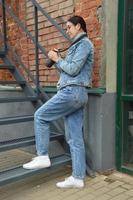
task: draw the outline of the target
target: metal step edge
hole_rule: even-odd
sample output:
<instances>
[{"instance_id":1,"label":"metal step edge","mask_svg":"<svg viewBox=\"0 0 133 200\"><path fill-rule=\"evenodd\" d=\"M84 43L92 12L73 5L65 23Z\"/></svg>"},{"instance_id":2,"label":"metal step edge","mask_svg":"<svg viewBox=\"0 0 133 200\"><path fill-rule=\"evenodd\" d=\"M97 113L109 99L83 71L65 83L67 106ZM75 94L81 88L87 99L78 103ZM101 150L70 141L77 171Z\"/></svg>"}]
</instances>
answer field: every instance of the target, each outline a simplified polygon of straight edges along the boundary
<instances>
[{"instance_id":1,"label":"metal step edge","mask_svg":"<svg viewBox=\"0 0 133 200\"><path fill-rule=\"evenodd\" d=\"M22 147L31 146L29 145L34 145L35 143L35 138L34 136L30 136L30 137L21 138L7 141L0 142L0 152L4 151L8 151L9 150L18 148ZM64 138L64 134L56 133L51 133L50 140L50 141L63 139Z\"/></svg>"},{"instance_id":2,"label":"metal step edge","mask_svg":"<svg viewBox=\"0 0 133 200\"><path fill-rule=\"evenodd\" d=\"M57 157L53 158L51 158L51 167L42 169L34 170L28 170L24 169L21 167L20 167L6 171L2 173L1 171L0 174L0 186L2 186L9 183L20 180L21 179L28 178L30 176L41 173L47 172L53 169L58 166L65 165L69 163L70 163L71 159L69 155L68 154L64 154Z\"/></svg>"},{"instance_id":3,"label":"metal step edge","mask_svg":"<svg viewBox=\"0 0 133 200\"><path fill-rule=\"evenodd\" d=\"M23 81L12 81L4 80L0 80L0 84L5 85L9 84L7 85L17 84L22 85L26 84L26 81L21 80Z\"/></svg>"},{"instance_id":4,"label":"metal step edge","mask_svg":"<svg viewBox=\"0 0 133 200\"><path fill-rule=\"evenodd\" d=\"M27 115L25 116L20 116L10 117L4 118L0 118L0 125L5 125L9 124L18 123L32 121L34 120L34 116L32 115Z\"/></svg>"},{"instance_id":5,"label":"metal step edge","mask_svg":"<svg viewBox=\"0 0 133 200\"><path fill-rule=\"evenodd\" d=\"M12 65L0 64L0 69L8 69L15 70L15 66Z\"/></svg>"},{"instance_id":6,"label":"metal step edge","mask_svg":"<svg viewBox=\"0 0 133 200\"><path fill-rule=\"evenodd\" d=\"M34 96L29 96L25 97L4 97L0 98L0 103L6 103L15 102L19 102L32 101L37 101L38 99L38 97Z\"/></svg>"}]
</instances>

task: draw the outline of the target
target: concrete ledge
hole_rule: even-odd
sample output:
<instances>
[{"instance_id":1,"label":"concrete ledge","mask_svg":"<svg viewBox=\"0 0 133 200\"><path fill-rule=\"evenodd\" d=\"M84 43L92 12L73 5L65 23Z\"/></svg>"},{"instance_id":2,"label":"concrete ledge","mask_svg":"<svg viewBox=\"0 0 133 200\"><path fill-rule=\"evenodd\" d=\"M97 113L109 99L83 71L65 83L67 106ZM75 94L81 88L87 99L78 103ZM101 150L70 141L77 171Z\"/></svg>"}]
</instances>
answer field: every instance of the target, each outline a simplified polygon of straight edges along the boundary
<instances>
[{"instance_id":1,"label":"concrete ledge","mask_svg":"<svg viewBox=\"0 0 133 200\"><path fill-rule=\"evenodd\" d=\"M88 90L88 94L97 95L101 95L105 93L106 91L106 89L104 88L89 88ZM6 86L0 85L0 91L21 91L21 87L17 86L16 87L14 86ZM57 90L56 86L47 86L43 88L44 90L44 92L49 93L56 93L57 91ZM34 90L36 90L35 88Z\"/></svg>"},{"instance_id":2,"label":"concrete ledge","mask_svg":"<svg viewBox=\"0 0 133 200\"><path fill-rule=\"evenodd\" d=\"M97 95L101 95L105 93L106 91L106 89L104 88L88 88L88 94ZM48 93L56 93L57 92L57 88L54 86L46 86L45 88L44 86L44 91Z\"/></svg>"}]
</instances>

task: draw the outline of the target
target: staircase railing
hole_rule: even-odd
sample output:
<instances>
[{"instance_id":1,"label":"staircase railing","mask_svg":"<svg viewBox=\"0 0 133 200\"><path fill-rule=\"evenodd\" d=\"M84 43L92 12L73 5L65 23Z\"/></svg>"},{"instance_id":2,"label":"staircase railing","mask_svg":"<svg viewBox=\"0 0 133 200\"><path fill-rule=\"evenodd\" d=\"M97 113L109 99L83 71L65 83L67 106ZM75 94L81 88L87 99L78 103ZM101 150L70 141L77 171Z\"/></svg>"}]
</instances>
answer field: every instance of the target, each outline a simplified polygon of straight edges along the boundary
<instances>
[{"instance_id":1,"label":"staircase railing","mask_svg":"<svg viewBox=\"0 0 133 200\"><path fill-rule=\"evenodd\" d=\"M3 17L3 37L1 34L0 37L3 38L4 44L4 49L6 52L9 47L11 50L11 46L8 43L7 38L6 19L6 12L11 16L18 25L27 35L31 40L35 46L35 55L36 75L36 79L35 81L29 69L28 71L25 65L20 58L20 56L16 53L13 52L15 51L12 51L13 55L17 60L18 62L28 74L34 83L36 87L37 95L39 96L40 93L42 93L41 96L42 97L46 98L45 100L47 100L46 94L44 96L44 91L42 87L40 86L39 73L39 49L45 57L46 58L48 58L47 54L47 50L39 43L38 38L38 11L42 13L48 20L51 24L55 26L59 32L63 35L63 37L67 39L67 41L71 42L71 40L62 28L47 12L34 0L30 0L32 3L34 7L34 12L35 30L35 34L34 38L23 23L13 12L11 8L5 2L5 0L0 0L0 3L2 7Z\"/></svg>"}]
</instances>

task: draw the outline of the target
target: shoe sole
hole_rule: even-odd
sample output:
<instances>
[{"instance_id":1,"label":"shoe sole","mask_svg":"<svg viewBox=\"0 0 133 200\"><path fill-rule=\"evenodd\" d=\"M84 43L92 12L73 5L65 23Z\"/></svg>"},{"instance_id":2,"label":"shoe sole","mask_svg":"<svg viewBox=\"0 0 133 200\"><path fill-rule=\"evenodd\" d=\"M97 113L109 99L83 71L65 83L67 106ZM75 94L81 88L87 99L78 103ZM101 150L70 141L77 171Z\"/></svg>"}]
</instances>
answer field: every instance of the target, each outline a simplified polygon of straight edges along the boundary
<instances>
[{"instance_id":1,"label":"shoe sole","mask_svg":"<svg viewBox=\"0 0 133 200\"><path fill-rule=\"evenodd\" d=\"M34 167L32 168L23 166L23 169L31 170L35 170L40 169L51 167L51 165L47 165L49 166L36 167Z\"/></svg>"},{"instance_id":2,"label":"shoe sole","mask_svg":"<svg viewBox=\"0 0 133 200\"><path fill-rule=\"evenodd\" d=\"M83 186L66 186L64 187L56 185L56 187L60 188L61 189L65 189L74 188L81 189L85 187Z\"/></svg>"}]
</instances>

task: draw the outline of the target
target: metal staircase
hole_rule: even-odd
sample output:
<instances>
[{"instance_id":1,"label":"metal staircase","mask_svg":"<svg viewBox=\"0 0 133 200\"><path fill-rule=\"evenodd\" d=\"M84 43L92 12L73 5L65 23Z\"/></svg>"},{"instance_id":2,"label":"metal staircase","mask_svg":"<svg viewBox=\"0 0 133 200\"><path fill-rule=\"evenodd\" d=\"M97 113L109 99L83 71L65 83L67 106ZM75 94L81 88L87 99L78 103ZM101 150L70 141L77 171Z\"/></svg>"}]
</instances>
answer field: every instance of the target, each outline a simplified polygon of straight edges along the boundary
<instances>
[{"instance_id":1,"label":"metal staircase","mask_svg":"<svg viewBox=\"0 0 133 200\"><path fill-rule=\"evenodd\" d=\"M37 28L38 22L38 11L42 13L63 35L68 41L69 39L63 30L49 15L46 11L42 9L36 1L32 0L30 1L33 3L35 15L35 37L32 37L30 33L20 20L14 14L11 8L6 3L4 0L0 0L0 6L3 12L3 33L4 34L0 33L0 39L3 43L3 47L0 50L0 58L1 62L0 66L0 70L7 70L11 73L15 80L1 81L0 82L1 85L18 85L22 90L24 95L20 96L0 97L0 104L4 103L8 104L20 102L31 102L34 108L36 109L49 99L49 96L45 93L43 88L39 85L39 68L38 55L39 49L47 58L47 53L45 49L39 44L38 39L38 32ZM53 122L51 134L50 138L50 142L55 141L64 148L63 153L56 155L51 156L52 167L47 169L31 170L25 170L22 168L22 164L11 168L6 170L6 168L0 172L0 185L3 185L35 174L47 171L59 165L63 165L71 161L71 159L65 144L64 140L64 136L61 122ZM6 17L6 13L11 16L18 25L30 38L33 42L35 46L36 70L36 80L32 75L15 51L13 51L7 40ZM34 135L21 137L5 140L0 141L0 156L3 152L7 152L6 156L11 151L15 149L19 149L20 151L25 152L24 148L26 148L35 144L35 139ZM0 117L0 130L2 130L4 126L17 124L29 122L34 120L33 113L28 115L19 115L7 117ZM14 62L10 59L9 52L11 52L13 56L23 71L25 71L30 79L34 84L33 88L21 72L20 68L16 66Z\"/></svg>"}]
</instances>

